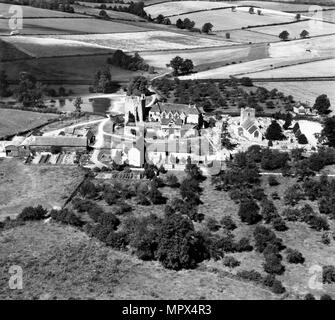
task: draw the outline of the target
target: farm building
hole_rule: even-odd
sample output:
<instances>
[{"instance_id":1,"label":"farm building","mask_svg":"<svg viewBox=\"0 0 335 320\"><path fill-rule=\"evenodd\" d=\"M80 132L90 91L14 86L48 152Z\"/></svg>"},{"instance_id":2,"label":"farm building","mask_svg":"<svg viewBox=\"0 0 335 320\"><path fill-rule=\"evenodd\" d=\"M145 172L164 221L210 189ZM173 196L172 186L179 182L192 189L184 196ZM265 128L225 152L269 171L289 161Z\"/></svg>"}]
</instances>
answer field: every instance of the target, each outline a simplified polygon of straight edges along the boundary
<instances>
[{"instance_id":1,"label":"farm building","mask_svg":"<svg viewBox=\"0 0 335 320\"><path fill-rule=\"evenodd\" d=\"M80 150L85 151L88 146L88 142L87 138L83 137L77 137L59 136L55 137L41 136L34 136L27 142L26 142L29 146L30 150L39 151L50 151L52 147L60 147L64 151Z\"/></svg>"}]
</instances>

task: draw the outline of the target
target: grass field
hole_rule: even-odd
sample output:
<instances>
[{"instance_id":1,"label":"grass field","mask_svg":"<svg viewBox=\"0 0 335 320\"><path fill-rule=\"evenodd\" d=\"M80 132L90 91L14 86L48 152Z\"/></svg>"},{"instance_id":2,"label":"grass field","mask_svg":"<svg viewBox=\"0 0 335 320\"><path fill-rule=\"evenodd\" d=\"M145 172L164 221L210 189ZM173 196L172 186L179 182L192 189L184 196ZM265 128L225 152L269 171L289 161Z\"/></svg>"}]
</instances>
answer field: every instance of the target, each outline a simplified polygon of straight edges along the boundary
<instances>
[{"instance_id":1,"label":"grass field","mask_svg":"<svg viewBox=\"0 0 335 320\"><path fill-rule=\"evenodd\" d=\"M233 5L228 2L196 1L173 1L171 2L167 2L158 4L151 6L145 8L145 11L153 17L155 17L162 13L165 16L178 15L189 12L199 10L205 10L215 8L227 7L231 7ZM208 15L213 13L209 12Z\"/></svg>"},{"instance_id":2,"label":"grass field","mask_svg":"<svg viewBox=\"0 0 335 320\"><path fill-rule=\"evenodd\" d=\"M335 9L331 9L333 10L321 11L317 12L316 14L313 12L304 13L304 15L310 16L312 17L316 17L325 21L334 22L335 24Z\"/></svg>"},{"instance_id":3,"label":"grass field","mask_svg":"<svg viewBox=\"0 0 335 320\"><path fill-rule=\"evenodd\" d=\"M26 18L23 23L23 28L20 32L20 34L29 35L43 34L47 35L60 34L70 34L111 33L130 32L145 31L149 29L124 23L100 20L92 18L76 19L55 18L43 19ZM8 26L8 20L4 19L0 19L0 35L8 35L11 31Z\"/></svg>"},{"instance_id":4,"label":"grass field","mask_svg":"<svg viewBox=\"0 0 335 320\"><path fill-rule=\"evenodd\" d=\"M253 1L238 1L234 2L234 5L240 6L241 5L250 5L268 9L283 11L296 12L308 11L311 6L310 4L298 3L283 3L284 1L279 2L271 1L260 1L254 0L256 1L251 0ZM324 8L330 8L332 7L325 6L321 6Z\"/></svg>"},{"instance_id":5,"label":"grass field","mask_svg":"<svg viewBox=\"0 0 335 320\"><path fill-rule=\"evenodd\" d=\"M259 78L263 78L292 77L292 78L297 77L312 77L335 76L335 59L326 60L313 62L312 62L291 66L270 70L259 72L252 72L248 73L248 76L253 77Z\"/></svg>"},{"instance_id":6,"label":"grass field","mask_svg":"<svg viewBox=\"0 0 335 320\"><path fill-rule=\"evenodd\" d=\"M138 16L125 12L120 12L112 10L105 10L108 16L112 19L117 19L135 21L147 21ZM74 9L76 13L91 15L95 16L99 16L101 9L96 9L91 7L87 7L80 5L73 5ZM108 7L110 5L108 4L107 4ZM113 6L113 4L109 4L111 5Z\"/></svg>"},{"instance_id":7,"label":"grass field","mask_svg":"<svg viewBox=\"0 0 335 320\"><path fill-rule=\"evenodd\" d=\"M314 104L316 97L322 94L327 94L330 100L333 111L335 111L335 81L301 81L299 82L258 82L260 83L255 82L255 86L256 85L262 86L270 90L276 88L280 91L287 95L291 95L297 100L304 102L308 102L312 105Z\"/></svg>"},{"instance_id":8,"label":"grass field","mask_svg":"<svg viewBox=\"0 0 335 320\"><path fill-rule=\"evenodd\" d=\"M146 32L118 33L105 34L77 35L71 35L55 36L55 38L59 39L80 41L97 45L112 49L119 49L130 52L138 51L142 51L178 49L185 49L205 47L210 47L226 45L230 45L234 43L214 39L202 38L196 36L164 31L150 31Z\"/></svg>"},{"instance_id":9,"label":"grass field","mask_svg":"<svg viewBox=\"0 0 335 320\"><path fill-rule=\"evenodd\" d=\"M103 69L107 66L106 62L108 55L93 55L91 56L57 57L49 58L24 60L24 61L13 61L1 63L1 65L8 75L9 79L17 80L21 71L33 73L36 78L40 80L47 80L49 79L58 81L60 84L65 83L61 81L72 80L72 81L79 80L93 80L95 74L99 69ZM122 82L127 81L134 76L144 72L135 72L126 70L116 67L109 67L112 73L113 81L120 81ZM88 91L88 84L87 86L86 85Z\"/></svg>"},{"instance_id":10,"label":"grass field","mask_svg":"<svg viewBox=\"0 0 335 320\"><path fill-rule=\"evenodd\" d=\"M259 32L257 32L252 29L246 29L244 30L233 30L229 31L231 41L243 43L251 43L274 42L279 41L278 36L270 35ZM228 32L215 32L215 35L221 37L225 39L226 37L226 33Z\"/></svg>"},{"instance_id":11,"label":"grass field","mask_svg":"<svg viewBox=\"0 0 335 320\"><path fill-rule=\"evenodd\" d=\"M3 41L7 42L15 47L20 51L32 57L38 58L41 57L50 57L61 56L74 55L72 56L80 55L101 54L112 53L112 51L106 48L100 47L97 45L77 41L67 40L61 40L48 37L44 38L28 36L18 36L14 37L3 37Z\"/></svg>"},{"instance_id":12,"label":"grass field","mask_svg":"<svg viewBox=\"0 0 335 320\"><path fill-rule=\"evenodd\" d=\"M302 21L297 23L289 24L274 26L266 26L262 27L252 28L253 31L259 32L276 36L279 36L280 33L285 30L289 32L289 39L300 39L300 33L304 30L308 31L310 36L315 36L331 34L335 34L335 24L319 21L313 20L308 21Z\"/></svg>"},{"instance_id":13,"label":"grass field","mask_svg":"<svg viewBox=\"0 0 335 320\"><path fill-rule=\"evenodd\" d=\"M97 241L89 239L86 234L71 227L55 224L45 224L37 222L14 228L3 232L0 237L0 299L67 299L71 298L80 299L196 299L217 299L226 300L247 299L275 299L279 297L250 283L238 281L212 271L204 265L195 270L183 270L178 272L165 269L158 263L141 261L130 254L109 249ZM23 290L9 290L8 285L8 268L14 264L22 266L23 270Z\"/></svg>"},{"instance_id":14,"label":"grass field","mask_svg":"<svg viewBox=\"0 0 335 320\"><path fill-rule=\"evenodd\" d=\"M0 61L8 60L23 59L28 58L31 56L30 55L23 52L18 49L13 45L1 39L0 40Z\"/></svg>"},{"instance_id":15,"label":"grass field","mask_svg":"<svg viewBox=\"0 0 335 320\"><path fill-rule=\"evenodd\" d=\"M225 30L240 29L244 27L259 25L264 25L268 24L277 23L289 22L294 21L294 15L269 12L264 12L263 15L250 14L246 11L242 11L243 8L238 8L237 12L233 12L229 9L218 10L207 12L206 11L176 16L170 18L172 23L175 23L179 18L182 19L188 18L195 22L195 27L201 28L205 23L210 22L212 23L214 32L218 30Z\"/></svg>"},{"instance_id":16,"label":"grass field","mask_svg":"<svg viewBox=\"0 0 335 320\"><path fill-rule=\"evenodd\" d=\"M11 135L24 131L28 130L48 122L48 120L53 119L59 116L55 114L51 114L34 112L0 108L0 137Z\"/></svg>"},{"instance_id":17,"label":"grass field","mask_svg":"<svg viewBox=\"0 0 335 320\"><path fill-rule=\"evenodd\" d=\"M64 17L68 18L68 17L72 18L81 17L83 16L79 14L73 14L59 11L43 9L33 7L29 6L20 6L21 9L22 7L23 13L23 18L43 18ZM2 14L2 17L9 18L14 15L12 14L14 13L9 13L9 10L12 5L3 3L0 3L0 17Z\"/></svg>"},{"instance_id":18,"label":"grass field","mask_svg":"<svg viewBox=\"0 0 335 320\"><path fill-rule=\"evenodd\" d=\"M56 207L61 207L69 196L84 178L84 172L81 168L73 166L46 166L24 165L22 161L13 159L2 159L0 163L1 180L0 189L0 219L10 215L13 217L20 213L23 208L27 206L35 206L40 204L49 209Z\"/></svg>"}]
</instances>

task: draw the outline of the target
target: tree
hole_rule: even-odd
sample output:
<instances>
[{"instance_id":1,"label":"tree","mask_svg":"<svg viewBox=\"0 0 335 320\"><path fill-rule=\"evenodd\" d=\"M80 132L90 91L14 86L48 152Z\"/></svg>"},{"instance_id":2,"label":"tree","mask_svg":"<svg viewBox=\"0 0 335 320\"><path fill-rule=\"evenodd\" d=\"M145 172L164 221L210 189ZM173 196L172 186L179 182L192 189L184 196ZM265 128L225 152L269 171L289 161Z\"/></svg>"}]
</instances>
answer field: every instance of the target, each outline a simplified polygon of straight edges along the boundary
<instances>
[{"instance_id":1,"label":"tree","mask_svg":"<svg viewBox=\"0 0 335 320\"><path fill-rule=\"evenodd\" d=\"M252 14L254 14L255 13L254 8L255 7L250 7L249 9L249 13Z\"/></svg>"},{"instance_id":2,"label":"tree","mask_svg":"<svg viewBox=\"0 0 335 320\"><path fill-rule=\"evenodd\" d=\"M212 32L213 25L210 23L209 22L205 23L202 27L202 29L201 29L203 33L210 34L208 33Z\"/></svg>"},{"instance_id":3,"label":"tree","mask_svg":"<svg viewBox=\"0 0 335 320\"><path fill-rule=\"evenodd\" d=\"M185 29L184 22L179 18L176 22L176 27L181 29Z\"/></svg>"},{"instance_id":4,"label":"tree","mask_svg":"<svg viewBox=\"0 0 335 320\"><path fill-rule=\"evenodd\" d=\"M171 60L169 65L173 68L174 72L173 73L174 75L178 75L182 66L184 61L182 57L177 56Z\"/></svg>"},{"instance_id":5,"label":"tree","mask_svg":"<svg viewBox=\"0 0 335 320\"><path fill-rule=\"evenodd\" d=\"M7 97L11 94L9 90L9 84L7 79L7 75L4 70L1 70L0 73L0 97Z\"/></svg>"},{"instance_id":6,"label":"tree","mask_svg":"<svg viewBox=\"0 0 335 320\"><path fill-rule=\"evenodd\" d=\"M43 96L43 92L44 88L41 83L37 82L36 78L30 74L26 72L21 72L19 78L19 84L17 89L16 94L18 101L22 103L24 107L33 108L37 108L44 107L43 100L42 101Z\"/></svg>"},{"instance_id":7,"label":"tree","mask_svg":"<svg viewBox=\"0 0 335 320\"><path fill-rule=\"evenodd\" d=\"M165 17L161 14L160 14L156 17L155 21L159 24L162 24L164 21Z\"/></svg>"},{"instance_id":8,"label":"tree","mask_svg":"<svg viewBox=\"0 0 335 320\"><path fill-rule=\"evenodd\" d=\"M288 31L285 30L283 31L279 34L279 38L282 40L286 41L288 39L289 35Z\"/></svg>"},{"instance_id":9,"label":"tree","mask_svg":"<svg viewBox=\"0 0 335 320\"><path fill-rule=\"evenodd\" d=\"M331 112L330 107L331 106L330 101L326 94L321 94L321 95L317 97L314 104L313 109L317 110L317 112L321 115L326 115L330 113Z\"/></svg>"},{"instance_id":10,"label":"tree","mask_svg":"<svg viewBox=\"0 0 335 320\"><path fill-rule=\"evenodd\" d=\"M273 120L267 130L265 134L266 139L273 141L274 140L285 140L286 138L279 123L275 120Z\"/></svg>"},{"instance_id":11,"label":"tree","mask_svg":"<svg viewBox=\"0 0 335 320\"><path fill-rule=\"evenodd\" d=\"M301 18L301 14L299 13L297 13L295 17L298 22Z\"/></svg>"},{"instance_id":12,"label":"tree","mask_svg":"<svg viewBox=\"0 0 335 320\"><path fill-rule=\"evenodd\" d=\"M99 13L99 16L102 18L108 18L109 17L106 11L105 10L101 10Z\"/></svg>"},{"instance_id":13,"label":"tree","mask_svg":"<svg viewBox=\"0 0 335 320\"><path fill-rule=\"evenodd\" d=\"M79 113L81 113L81 106L83 103L83 101L81 97L76 97L76 98L73 104L74 104L76 112Z\"/></svg>"},{"instance_id":14,"label":"tree","mask_svg":"<svg viewBox=\"0 0 335 320\"><path fill-rule=\"evenodd\" d=\"M180 67L180 70L182 74L187 74L191 73L194 67L194 65L192 61L193 60L188 59L185 59L182 63Z\"/></svg>"},{"instance_id":15,"label":"tree","mask_svg":"<svg viewBox=\"0 0 335 320\"><path fill-rule=\"evenodd\" d=\"M242 222L246 222L248 224L254 224L258 222L262 219L262 217L259 213L259 207L255 201L251 199L244 199L240 204L238 214L240 217Z\"/></svg>"},{"instance_id":16,"label":"tree","mask_svg":"<svg viewBox=\"0 0 335 320\"><path fill-rule=\"evenodd\" d=\"M300 134L298 137L298 143L301 144L308 144L308 141L305 135L304 134Z\"/></svg>"},{"instance_id":17,"label":"tree","mask_svg":"<svg viewBox=\"0 0 335 320\"><path fill-rule=\"evenodd\" d=\"M291 263L296 264L300 264L304 263L305 260L303 256L298 250L293 250L295 249L288 248L286 251L287 255L286 257L288 262Z\"/></svg>"},{"instance_id":18,"label":"tree","mask_svg":"<svg viewBox=\"0 0 335 320\"><path fill-rule=\"evenodd\" d=\"M309 32L307 30L303 30L300 34L300 37L303 38L307 38L309 36Z\"/></svg>"},{"instance_id":19,"label":"tree","mask_svg":"<svg viewBox=\"0 0 335 320\"><path fill-rule=\"evenodd\" d=\"M195 24L195 22L190 20L189 18L185 18L183 24L184 28L189 30L193 28Z\"/></svg>"},{"instance_id":20,"label":"tree","mask_svg":"<svg viewBox=\"0 0 335 320\"><path fill-rule=\"evenodd\" d=\"M139 96L142 94L147 94L148 92L148 79L142 76L135 76L129 83L127 89L127 95L135 95Z\"/></svg>"},{"instance_id":21,"label":"tree","mask_svg":"<svg viewBox=\"0 0 335 320\"><path fill-rule=\"evenodd\" d=\"M283 126L283 129L286 130L291 126L293 117L291 113L289 111L287 114L286 112L285 121L285 122Z\"/></svg>"},{"instance_id":22,"label":"tree","mask_svg":"<svg viewBox=\"0 0 335 320\"><path fill-rule=\"evenodd\" d=\"M335 116L328 118L326 118L321 134L322 138L323 137L327 140L327 144L331 147L335 147Z\"/></svg>"}]
</instances>

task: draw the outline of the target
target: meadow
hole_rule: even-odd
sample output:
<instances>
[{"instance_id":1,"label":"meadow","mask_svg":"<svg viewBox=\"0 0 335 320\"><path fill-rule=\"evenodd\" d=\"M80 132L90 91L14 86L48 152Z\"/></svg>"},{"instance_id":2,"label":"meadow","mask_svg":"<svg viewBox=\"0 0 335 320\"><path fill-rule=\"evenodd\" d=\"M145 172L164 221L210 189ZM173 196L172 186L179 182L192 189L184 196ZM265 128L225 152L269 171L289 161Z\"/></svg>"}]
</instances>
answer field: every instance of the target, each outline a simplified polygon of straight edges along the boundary
<instances>
[{"instance_id":1,"label":"meadow","mask_svg":"<svg viewBox=\"0 0 335 320\"><path fill-rule=\"evenodd\" d=\"M10 109L4 109L0 108L0 138L9 135L13 135L17 133L31 129L43 124L48 123L49 120L54 119L59 116L55 114L42 113L27 111L16 110Z\"/></svg>"},{"instance_id":2,"label":"meadow","mask_svg":"<svg viewBox=\"0 0 335 320\"><path fill-rule=\"evenodd\" d=\"M255 6L267 9L277 10L291 12L299 12L308 11L311 6L310 4L298 3L292 3L292 1L286 3L282 0L280 2L270 1L262 1L253 0L249 1L237 1L233 3L238 6L242 5L246 5ZM322 8L331 8L333 7L326 6L322 6Z\"/></svg>"},{"instance_id":3,"label":"meadow","mask_svg":"<svg viewBox=\"0 0 335 320\"><path fill-rule=\"evenodd\" d=\"M9 216L14 217L19 214L24 207L33 206L40 204L49 209L56 207L62 207L69 195L73 192L83 179L85 174L82 168L75 166L46 166L24 165L22 160L8 159L2 159L0 163L1 180L0 189L0 219Z\"/></svg>"},{"instance_id":4,"label":"meadow","mask_svg":"<svg viewBox=\"0 0 335 320\"><path fill-rule=\"evenodd\" d=\"M271 35L278 36L284 30L288 31L289 35L289 39L299 39L302 31L304 30L308 31L309 35L313 37L322 35L335 34L335 24L331 24L331 23L314 20L310 20L308 21L303 21L295 23L273 26L265 26L254 28L252 30Z\"/></svg>"},{"instance_id":5,"label":"meadow","mask_svg":"<svg viewBox=\"0 0 335 320\"><path fill-rule=\"evenodd\" d=\"M318 61L306 63L296 65L288 66L281 68L269 70L258 72L249 72L248 75L249 77L262 78L278 78L282 77L286 78L303 77L326 77L335 76L335 59L330 59L326 60Z\"/></svg>"},{"instance_id":6,"label":"meadow","mask_svg":"<svg viewBox=\"0 0 335 320\"><path fill-rule=\"evenodd\" d=\"M48 37L44 38L41 38L29 36L17 36L15 37L4 37L3 40L7 43L12 45L20 51L32 57L36 58L45 57L68 56L84 55L99 54L103 54L112 53L111 50L93 44L76 41L68 40L61 40Z\"/></svg>"},{"instance_id":7,"label":"meadow","mask_svg":"<svg viewBox=\"0 0 335 320\"><path fill-rule=\"evenodd\" d=\"M33 35L42 34L46 35L63 34L81 34L110 33L145 31L149 29L128 24L111 21L107 21L90 18L77 19L57 18L40 19L28 18L23 20L23 29L20 30L20 34L29 35ZM0 35L8 35L11 31L8 27L8 20L4 19L0 19Z\"/></svg>"},{"instance_id":8,"label":"meadow","mask_svg":"<svg viewBox=\"0 0 335 320\"><path fill-rule=\"evenodd\" d=\"M171 22L174 23L179 19L183 19L188 18L195 22L195 27L201 28L205 23L210 22L213 26L213 31L223 30L227 30L240 29L243 27L272 24L277 23L291 22L295 20L294 15L288 14L284 14L276 12L265 12L261 15L255 14L249 14L249 12L241 10L244 8L238 8L236 12L233 12L229 9L216 10L209 13L205 11L203 12L192 13L188 14L175 16L170 18Z\"/></svg>"},{"instance_id":9,"label":"meadow","mask_svg":"<svg viewBox=\"0 0 335 320\"><path fill-rule=\"evenodd\" d=\"M192 35L177 33L166 31L148 31L146 32L127 32L121 33L101 34L79 35L57 35L53 37L57 39L81 41L87 43L95 44L107 48L114 49L118 49L129 52L140 51L150 51L154 49L156 51L162 50L183 49L189 49L196 48L221 46L234 44L231 42L199 37Z\"/></svg>"},{"instance_id":10,"label":"meadow","mask_svg":"<svg viewBox=\"0 0 335 320\"><path fill-rule=\"evenodd\" d=\"M27 6L19 6L22 8L23 12L23 18L62 18L60 17L69 18L78 18L83 17L82 15L69 13L64 12L60 11L51 10L38 8ZM13 14L9 14L9 10L12 5L3 3L0 3L0 17L5 18L10 18Z\"/></svg>"},{"instance_id":11,"label":"meadow","mask_svg":"<svg viewBox=\"0 0 335 320\"><path fill-rule=\"evenodd\" d=\"M204 265L194 270L183 270L178 272L165 269L159 264L155 262L143 261L128 253L110 249L97 240L89 238L84 232L69 226L51 223L34 222L1 232L0 241L0 299L67 299L71 298L80 299L226 299L253 299L260 300L278 298L269 291L252 284L234 279L228 275L214 272L212 267ZM8 268L15 263L24 266L24 290L9 290L8 285ZM36 264L37 258L40 263Z\"/></svg>"}]
</instances>

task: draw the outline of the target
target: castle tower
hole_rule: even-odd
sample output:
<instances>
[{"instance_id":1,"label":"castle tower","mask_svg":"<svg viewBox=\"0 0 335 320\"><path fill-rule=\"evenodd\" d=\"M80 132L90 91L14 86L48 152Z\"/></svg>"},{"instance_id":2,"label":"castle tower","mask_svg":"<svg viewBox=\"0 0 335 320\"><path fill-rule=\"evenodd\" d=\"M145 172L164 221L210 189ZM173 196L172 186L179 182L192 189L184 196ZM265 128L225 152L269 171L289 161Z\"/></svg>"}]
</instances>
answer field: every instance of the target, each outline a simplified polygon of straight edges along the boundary
<instances>
[{"instance_id":1,"label":"castle tower","mask_svg":"<svg viewBox=\"0 0 335 320\"><path fill-rule=\"evenodd\" d=\"M255 121L255 109L253 108L248 107L244 108L241 108L240 117L240 121L241 125L244 121L248 120Z\"/></svg>"}]
</instances>

